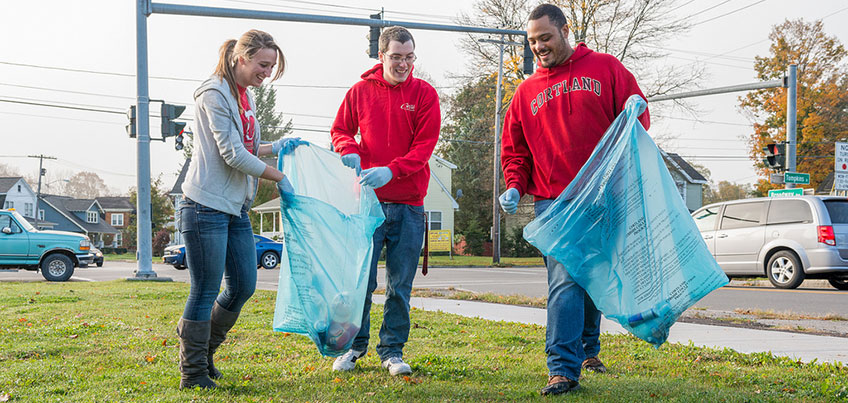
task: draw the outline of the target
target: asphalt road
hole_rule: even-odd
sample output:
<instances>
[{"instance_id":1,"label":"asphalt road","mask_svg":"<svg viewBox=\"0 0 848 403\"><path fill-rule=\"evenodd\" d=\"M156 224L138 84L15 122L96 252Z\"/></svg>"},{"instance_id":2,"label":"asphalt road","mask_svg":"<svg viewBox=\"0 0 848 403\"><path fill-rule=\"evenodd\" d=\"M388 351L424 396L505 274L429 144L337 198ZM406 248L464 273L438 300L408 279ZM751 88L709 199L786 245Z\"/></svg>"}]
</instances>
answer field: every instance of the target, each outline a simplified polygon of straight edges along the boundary
<instances>
[{"instance_id":1,"label":"asphalt road","mask_svg":"<svg viewBox=\"0 0 848 403\"><path fill-rule=\"evenodd\" d=\"M793 290L782 290L769 287L738 287L728 286L714 291L694 306L727 312L739 308L769 310L777 312L790 312L817 315L835 314L848 318L848 290L801 288ZM516 294L535 297L545 296L547 292L546 272L545 268L430 268L428 276L417 275L414 284L414 288L445 288L450 287L477 292L490 292L503 295ZM104 281L132 277L137 264L120 262L106 262L103 267L77 269L70 281ZM20 270L16 272L0 270L0 281L45 281L39 273ZM258 273L257 288L276 291L279 270L268 270L260 269ZM186 270L179 271L168 265L154 264L154 269L159 277L169 277L176 281L188 282L190 276ZM378 275L378 286L383 287L385 275L381 269Z\"/></svg>"}]
</instances>

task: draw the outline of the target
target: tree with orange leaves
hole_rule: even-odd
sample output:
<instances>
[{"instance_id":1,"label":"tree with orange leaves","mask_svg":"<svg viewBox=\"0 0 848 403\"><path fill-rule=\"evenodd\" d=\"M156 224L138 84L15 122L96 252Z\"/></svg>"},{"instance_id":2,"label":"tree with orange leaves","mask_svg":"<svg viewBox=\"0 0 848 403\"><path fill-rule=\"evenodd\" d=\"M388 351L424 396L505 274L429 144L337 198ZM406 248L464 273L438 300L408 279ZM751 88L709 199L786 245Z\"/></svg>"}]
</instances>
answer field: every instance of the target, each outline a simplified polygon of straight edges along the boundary
<instances>
[{"instance_id":1,"label":"tree with orange leaves","mask_svg":"<svg viewBox=\"0 0 848 403\"><path fill-rule=\"evenodd\" d=\"M782 79L790 64L798 64L797 100L796 171L811 174L811 187L817 187L833 170L834 141L845 141L848 136L848 67L846 63L848 53L838 39L825 33L821 20L810 22L800 19L787 21L773 27L769 37L772 42L769 56L755 58L755 68L761 80ZM757 163L758 173L767 178L759 180L755 190L756 195L764 195L769 190L782 186L769 184L767 177L772 172L761 162L766 144L787 141L786 124L787 114L786 95L788 90L783 87L753 91L740 98L740 107L754 122L754 130L749 139L749 154Z\"/></svg>"}]
</instances>

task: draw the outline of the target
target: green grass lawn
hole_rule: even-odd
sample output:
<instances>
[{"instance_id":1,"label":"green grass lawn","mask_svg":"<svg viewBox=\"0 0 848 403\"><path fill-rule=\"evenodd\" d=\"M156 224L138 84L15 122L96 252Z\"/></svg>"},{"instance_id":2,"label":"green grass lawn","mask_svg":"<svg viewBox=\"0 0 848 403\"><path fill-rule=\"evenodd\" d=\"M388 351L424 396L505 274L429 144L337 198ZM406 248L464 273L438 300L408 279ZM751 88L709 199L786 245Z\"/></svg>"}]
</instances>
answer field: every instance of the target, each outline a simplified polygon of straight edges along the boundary
<instances>
[{"instance_id":1,"label":"green grass lawn","mask_svg":"<svg viewBox=\"0 0 848 403\"><path fill-rule=\"evenodd\" d=\"M169 401L249 402L254 401L470 401L543 401L537 390L547 381L544 351L544 327L466 318L449 314L412 310L413 327L404 354L413 369L412 377L391 377L381 368L374 350L359 362L361 369L342 375L331 371L332 359L320 356L308 337L279 333L271 331L275 293L260 290L244 308L242 318L219 351L218 366L225 373L217 391L178 390L177 341L174 330L188 291L186 283L103 282L3 283L0 287L0 401L22 402ZM744 354L668 343L658 350L632 336L604 336L602 357L611 371L606 374L587 374L581 382L582 389L567 398L582 401L781 401L785 400L828 401L848 399L848 369L841 365L804 364L766 354ZM373 307L372 342L376 341L381 316L380 306Z\"/></svg>"},{"instance_id":2,"label":"green grass lawn","mask_svg":"<svg viewBox=\"0 0 848 403\"><path fill-rule=\"evenodd\" d=\"M492 257L480 256L455 256L451 257L447 256L429 256L428 265L435 266L473 267L489 267L493 266L492 261ZM510 257L502 257L498 266L502 267L519 266L531 266L538 267L545 266L541 257L516 258ZM423 261L423 257L418 259L420 265ZM386 262L382 261L379 263L383 264Z\"/></svg>"}]
</instances>

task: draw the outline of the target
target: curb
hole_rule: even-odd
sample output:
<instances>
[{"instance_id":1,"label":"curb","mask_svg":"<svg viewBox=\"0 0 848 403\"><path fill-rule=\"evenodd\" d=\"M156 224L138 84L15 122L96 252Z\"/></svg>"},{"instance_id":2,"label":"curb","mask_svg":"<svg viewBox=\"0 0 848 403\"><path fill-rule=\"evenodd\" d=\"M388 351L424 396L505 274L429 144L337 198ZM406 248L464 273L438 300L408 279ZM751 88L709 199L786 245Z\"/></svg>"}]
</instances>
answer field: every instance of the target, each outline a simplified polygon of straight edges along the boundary
<instances>
[{"instance_id":1,"label":"curb","mask_svg":"<svg viewBox=\"0 0 848 403\"><path fill-rule=\"evenodd\" d=\"M771 287L777 289L767 280L762 279L746 280L737 280L731 279L729 286L748 287ZM804 280L798 288L807 288L826 289L837 290L831 286L827 280L819 279L815 279L811 280Z\"/></svg>"}]
</instances>

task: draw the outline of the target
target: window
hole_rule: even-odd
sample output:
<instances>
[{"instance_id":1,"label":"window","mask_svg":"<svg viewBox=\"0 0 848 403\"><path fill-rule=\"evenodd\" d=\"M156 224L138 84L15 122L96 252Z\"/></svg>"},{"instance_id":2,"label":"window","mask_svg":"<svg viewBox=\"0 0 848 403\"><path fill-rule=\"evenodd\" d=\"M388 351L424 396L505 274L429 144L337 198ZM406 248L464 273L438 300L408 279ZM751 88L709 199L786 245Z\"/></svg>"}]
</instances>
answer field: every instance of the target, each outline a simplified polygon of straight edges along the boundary
<instances>
[{"instance_id":1,"label":"window","mask_svg":"<svg viewBox=\"0 0 848 403\"><path fill-rule=\"evenodd\" d=\"M111 225L114 226L123 226L124 224L124 214L122 213L112 213L111 216Z\"/></svg>"},{"instance_id":2,"label":"window","mask_svg":"<svg viewBox=\"0 0 848 403\"><path fill-rule=\"evenodd\" d=\"M117 233L115 237L115 243L118 247L122 246L122 235L121 233Z\"/></svg>"},{"instance_id":3,"label":"window","mask_svg":"<svg viewBox=\"0 0 848 403\"><path fill-rule=\"evenodd\" d=\"M45 212L43 209L39 209L38 212L38 219L43 221L44 220Z\"/></svg>"},{"instance_id":4,"label":"window","mask_svg":"<svg viewBox=\"0 0 848 403\"><path fill-rule=\"evenodd\" d=\"M0 229L9 227L11 229L11 233L20 233L22 232L19 226L14 222L10 216L6 215L2 215L0 218Z\"/></svg>"},{"instance_id":5,"label":"window","mask_svg":"<svg viewBox=\"0 0 848 403\"><path fill-rule=\"evenodd\" d=\"M25 217L33 217L33 203L25 203L24 214Z\"/></svg>"},{"instance_id":6,"label":"window","mask_svg":"<svg viewBox=\"0 0 848 403\"><path fill-rule=\"evenodd\" d=\"M767 219L767 224L809 223L813 222L812 215L808 203L802 200L772 200L770 206Z\"/></svg>"},{"instance_id":7,"label":"window","mask_svg":"<svg viewBox=\"0 0 848 403\"><path fill-rule=\"evenodd\" d=\"M4 209L9 209L14 208L14 202L12 201L6 201L4 205Z\"/></svg>"},{"instance_id":8,"label":"window","mask_svg":"<svg viewBox=\"0 0 848 403\"><path fill-rule=\"evenodd\" d=\"M843 200L833 199L831 200L825 200L824 203L831 219L832 224L848 224L848 202Z\"/></svg>"},{"instance_id":9,"label":"window","mask_svg":"<svg viewBox=\"0 0 848 403\"><path fill-rule=\"evenodd\" d=\"M428 218L429 226L428 230L438 230L442 229L442 211L426 211Z\"/></svg>"},{"instance_id":10,"label":"window","mask_svg":"<svg viewBox=\"0 0 848 403\"><path fill-rule=\"evenodd\" d=\"M21 185L17 185L17 192L20 193L21 193Z\"/></svg>"},{"instance_id":11,"label":"window","mask_svg":"<svg viewBox=\"0 0 848 403\"><path fill-rule=\"evenodd\" d=\"M87 211L87 222L95 224L98 223L98 214L95 212Z\"/></svg>"},{"instance_id":12,"label":"window","mask_svg":"<svg viewBox=\"0 0 848 403\"><path fill-rule=\"evenodd\" d=\"M758 226L761 217L764 204L763 202L756 202L752 203L748 203L730 204L726 206L724 214L721 221L721 229L728 229Z\"/></svg>"},{"instance_id":13,"label":"window","mask_svg":"<svg viewBox=\"0 0 848 403\"><path fill-rule=\"evenodd\" d=\"M710 231L714 230L720 208L720 206L716 206L712 207L709 207L699 211L693 217L697 226L698 230L702 232L706 231Z\"/></svg>"}]
</instances>

